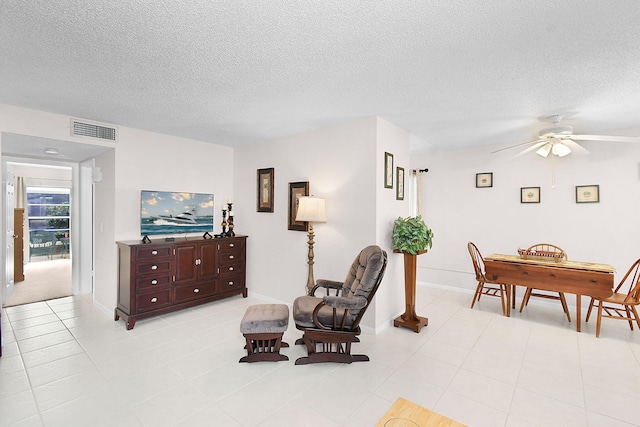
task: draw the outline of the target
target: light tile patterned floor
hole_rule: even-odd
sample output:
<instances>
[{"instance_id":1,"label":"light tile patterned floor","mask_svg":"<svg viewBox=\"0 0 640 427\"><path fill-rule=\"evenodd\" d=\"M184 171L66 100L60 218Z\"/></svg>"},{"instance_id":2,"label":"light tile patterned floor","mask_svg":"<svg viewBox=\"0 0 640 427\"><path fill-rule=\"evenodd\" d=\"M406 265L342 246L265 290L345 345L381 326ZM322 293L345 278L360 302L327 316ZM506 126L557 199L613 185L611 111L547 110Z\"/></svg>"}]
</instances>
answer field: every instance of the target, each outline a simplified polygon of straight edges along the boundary
<instances>
[{"instance_id":1,"label":"light tile patterned floor","mask_svg":"<svg viewBox=\"0 0 640 427\"><path fill-rule=\"evenodd\" d=\"M574 323L568 323L559 305L531 303L523 313L515 312L511 318L500 316L497 299L484 298L473 310L469 309L471 294L419 286L417 313L429 318L429 325L418 334L409 330L389 327L376 336L363 334L361 344L354 344L354 353L367 353L372 360L366 363L295 366L293 361L304 354L304 347L293 345L282 352L290 357L290 362L241 364L237 360L245 354L239 324L247 306L264 301L238 297L139 322L131 332L92 306L89 297L72 297L8 308L3 313L4 356L0 360L0 426L261 426L321 426L336 427L373 426L399 396L472 426L640 426L640 331L630 331L626 323L605 319L600 339L595 339L593 320L577 334ZM301 335L291 324L284 338L291 344Z\"/></svg>"}]
</instances>

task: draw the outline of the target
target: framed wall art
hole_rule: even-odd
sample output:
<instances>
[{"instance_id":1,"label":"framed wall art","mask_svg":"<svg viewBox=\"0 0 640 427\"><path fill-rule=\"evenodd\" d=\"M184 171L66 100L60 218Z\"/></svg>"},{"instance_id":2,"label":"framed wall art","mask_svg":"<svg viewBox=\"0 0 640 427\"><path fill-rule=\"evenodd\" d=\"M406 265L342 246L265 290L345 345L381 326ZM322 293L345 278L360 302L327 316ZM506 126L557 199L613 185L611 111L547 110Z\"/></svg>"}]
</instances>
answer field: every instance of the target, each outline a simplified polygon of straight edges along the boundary
<instances>
[{"instance_id":1,"label":"framed wall art","mask_svg":"<svg viewBox=\"0 0 640 427\"><path fill-rule=\"evenodd\" d=\"M540 203L540 187L521 187L521 203Z\"/></svg>"},{"instance_id":2,"label":"framed wall art","mask_svg":"<svg viewBox=\"0 0 640 427\"><path fill-rule=\"evenodd\" d=\"M599 203L599 185L589 185L587 186L576 186L576 203Z\"/></svg>"},{"instance_id":3,"label":"framed wall art","mask_svg":"<svg viewBox=\"0 0 640 427\"><path fill-rule=\"evenodd\" d=\"M485 188L492 187L493 183L493 174L489 172L484 172L486 173L477 173L476 176L476 188Z\"/></svg>"},{"instance_id":4,"label":"framed wall art","mask_svg":"<svg viewBox=\"0 0 640 427\"><path fill-rule=\"evenodd\" d=\"M300 197L309 195L309 181L305 182L297 182L289 183L289 199L288 204L289 208L288 217L288 229L298 231L308 231L308 222L295 220L297 214L299 201Z\"/></svg>"},{"instance_id":5,"label":"framed wall art","mask_svg":"<svg viewBox=\"0 0 640 427\"><path fill-rule=\"evenodd\" d=\"M394 162L394 157L392 153L385 152L384 159L385 164L384 165L384 173L385 171L384 180L384 188L393 188L393 180L394 168L393 170Z\"/></svg>"},{"instance_id":6,"label":"framed wall art","mask_svg":"<svg viewBox=\"0 0 640 427\"><path fill-rule=\"evenodd\" d=\"M404 168L400 167L396 167L396 200L404 200L404 190L405 172Z\"/></svg>"},{"instance_id":7,"label":"framed wall art","mask_svg":"<svg viewBox=\"0 0 640 427\"><path fill-rule=\"evenodd\" d=\"M257 169L257 212L274 212L274 168Z\"/></svg>"}]
</instances>

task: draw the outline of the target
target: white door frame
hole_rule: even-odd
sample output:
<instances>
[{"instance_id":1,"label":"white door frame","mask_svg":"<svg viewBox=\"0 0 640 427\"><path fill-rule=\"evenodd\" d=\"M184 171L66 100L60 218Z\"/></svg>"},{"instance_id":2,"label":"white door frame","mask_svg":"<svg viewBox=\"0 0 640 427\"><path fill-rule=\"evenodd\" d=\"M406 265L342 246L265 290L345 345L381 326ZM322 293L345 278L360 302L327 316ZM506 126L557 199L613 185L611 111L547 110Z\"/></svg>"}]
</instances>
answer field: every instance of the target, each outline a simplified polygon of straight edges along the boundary
<instances>
[{"instance_id":1,"label":"white door frame","mask_svg":"<svg viewBox=\"0 0 640 427\"><path fill-rule=\"evenodd\" d=\"M14 287L14 253L13 253L15 241L14 219L15 197L15 176L11 167L4 162L2 169L3 199L2 205L4 213L2 221L2 229L7 231L3 234L2 251L2 257L4 261L2 268L2 295L0 298L3 304L12 294Z\"/></svg>"},{"instance_id":2,"label":"white door frame","mask_svg":"<svg viewBox=\"0 0 640 427\"><path fill-rule=\"evenodd\" d=\"M86 161L81 164L69 162L60 162L36 159L2 156L2 163L3 177L9 163L23 163L72 167L72 184L71 195L72 199L71 214L71 229L72 289L74 295L93 293L93 268L94 264L93 235L93 183L92 179L93 159ZM6 284L6 266L2 265L3 291ZM6 231L8 225L6 215L3 215L2 225ZM3 191L3 206L8 206L6 198L6 191ZM5 247L7 243L3 241L3 256L6 251ZM3 302L8 298L3 295Z\"/></svg>"}]
</instances>

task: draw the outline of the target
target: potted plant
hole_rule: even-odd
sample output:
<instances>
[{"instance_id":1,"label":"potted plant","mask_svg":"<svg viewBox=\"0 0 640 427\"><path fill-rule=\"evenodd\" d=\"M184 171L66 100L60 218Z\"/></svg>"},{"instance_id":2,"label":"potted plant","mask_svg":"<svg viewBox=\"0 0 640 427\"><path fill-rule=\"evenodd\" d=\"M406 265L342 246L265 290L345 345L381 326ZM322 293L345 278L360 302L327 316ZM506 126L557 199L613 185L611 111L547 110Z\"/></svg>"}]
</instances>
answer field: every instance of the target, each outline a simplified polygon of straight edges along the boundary
<instances>
[{"instance_id":1,"label":"potted plant","mask_svg":"<svg viewBox=\"0 0 640 427\"><path fill-rule=\"evenodd\" d=\"M427 326L428 322L428 318L417 316L415 311L416 289L416 274L417 256L427 252L427 248L432 248L433 233L431 229L426 225L421 216L404 218L398 217L394 222L392 241L392 247L396 253L404 253L404 264L405 296L406 306L405 313L394 320L394 327L402 326L409 328L418 333L423 326Z\"/></svg>"},{"instance_id":2,"label":"potted plant","mask_svg":"<svg viewBox=\"0 0 640 427\"><path fill-rule=\"evenodd\" d=\"M416 217L409 217L405 218L399 217L394 221L392 240L392 248L398 252L407 253L414 255L418 255L432 247L433 234L432 230L428 227L420 215Z\"/></svg>"}]
</instances>

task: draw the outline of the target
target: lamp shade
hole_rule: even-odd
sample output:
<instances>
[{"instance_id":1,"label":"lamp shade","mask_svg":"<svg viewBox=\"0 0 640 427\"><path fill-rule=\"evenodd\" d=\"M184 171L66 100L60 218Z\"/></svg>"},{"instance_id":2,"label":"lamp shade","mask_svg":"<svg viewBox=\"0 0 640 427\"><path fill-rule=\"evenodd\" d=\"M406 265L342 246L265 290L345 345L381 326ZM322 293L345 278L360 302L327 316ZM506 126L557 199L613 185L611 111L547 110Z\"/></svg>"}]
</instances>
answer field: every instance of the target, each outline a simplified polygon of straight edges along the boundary
<instances>
[{"instance_id":1,"label":"lamp shade","mask_svg":"<svg viewBox=\"0 0 640 427\"><path fill-rule=\"evenodd\" d=\"M552 145L549 143L547 143L537 150L536 153L537 154L543 157L547 157L548 155L551 151Z\"/></svg>"},{"instance_id":2,"label":"lamp shade","mask_svg":"<svg viewBox=\"0 0 640 427\"><path fill-rule=\"evenodd\" d=\"M552 153L560 157L563 157L571 153L571 149L567 146L562 143L558 143L554 144L552 149Z\"/></svg>"},{"instance_id":3,"label":"lamp shade","mask_svg":"<svg viewBox=\"0 0 640 427\"><path fill-rule=\"evenodd\" d=\"M326 216L325 199L307 196L304 196L299 198L298 208L296 217L296 221L319 222L326 222L327 218Z\"/></svg>"}]
</instances>

